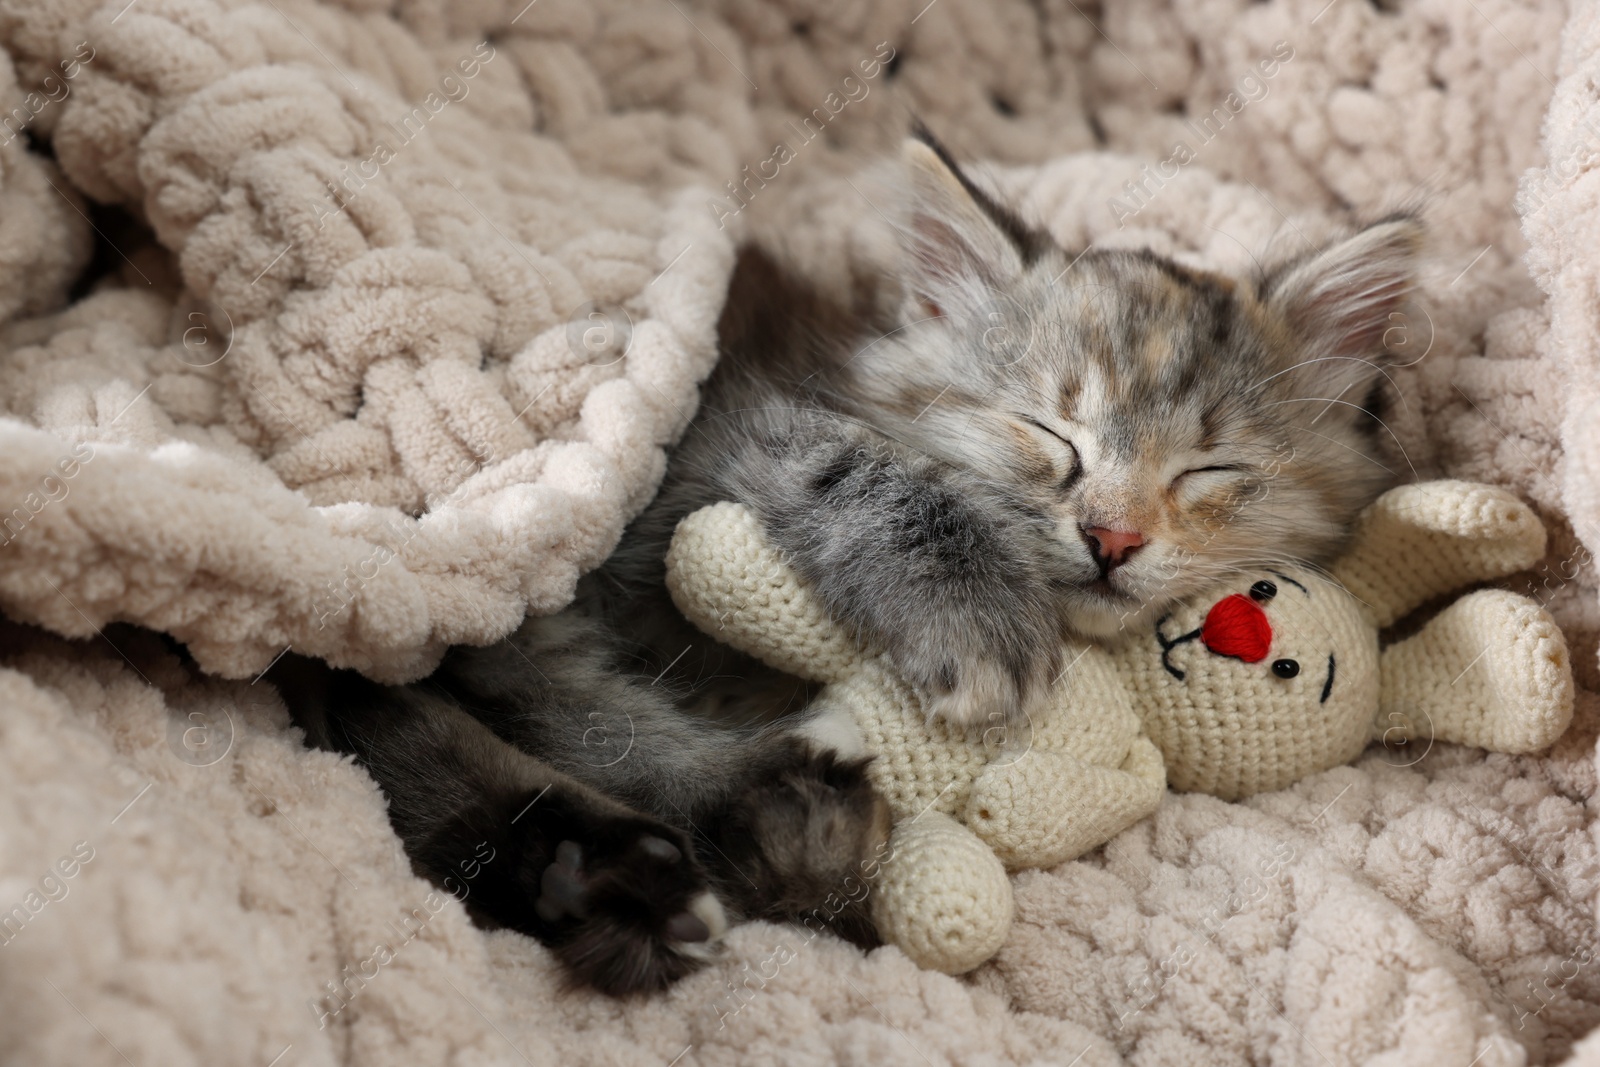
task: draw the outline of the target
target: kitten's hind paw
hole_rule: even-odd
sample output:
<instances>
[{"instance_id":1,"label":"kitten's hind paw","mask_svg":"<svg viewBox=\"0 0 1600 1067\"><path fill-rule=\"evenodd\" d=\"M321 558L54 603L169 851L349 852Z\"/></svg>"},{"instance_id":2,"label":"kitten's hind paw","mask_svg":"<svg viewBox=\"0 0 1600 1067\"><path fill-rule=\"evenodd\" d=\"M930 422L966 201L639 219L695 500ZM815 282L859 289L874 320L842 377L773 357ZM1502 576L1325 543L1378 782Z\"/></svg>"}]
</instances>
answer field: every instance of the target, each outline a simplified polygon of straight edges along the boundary
<instances>
[{"instance_id":1,"label":"kitten's hind paw","mask_svg":"<svg viewBox=\"0 0 1600 1067\"><path fill-rule=\"evenodd\" d=\"M842 759L832 752L814 752L807 743L798 742L774 761L753 785L699 825L714 847L706 854L723 890L743 917L796 921L814 932L821 927L865 948L880 944L866 901L886 851L891 818L887 804L873 791L866 772L869 759Z\"/></svg>"},{"instance_id":2,"label":"kitten's hind paw","mask_svg":"<svg viewBox=\"0 0 1600 1067\"><path fill-rule=\"evenodd\" d=\"M535 902L535 910L541 919L554 924L567 919L585 920L591 916L590 891L595 875L586 868L583 850L575 841L562 841L557 848L555 861L546 868L540 880L541 894ZM688 901L685 909L667 917L661 925L662 934L678 951L698 955L694 947L704 944L708 948L727 928L727 919L720 903L712 893L703 890ZM639 839L635 847L647 858L669 866L677 864L682 858L681 850L665 838L648 835Z\"/></svg>"},{"instance_id":3,"label":"kitten's hind paw","mask_svg":"<svg viewBox=\"0 0 1600 1067\"><path fill-rule=\"evenodd\" d=\"M545 936L576 979L613 995L661 989L713 957L729 923L721 903L710 890L685 838L666 826L631 817L610 822L584 841L562 839L538 877L533 907Z\"/></svg>"}]
</instances>

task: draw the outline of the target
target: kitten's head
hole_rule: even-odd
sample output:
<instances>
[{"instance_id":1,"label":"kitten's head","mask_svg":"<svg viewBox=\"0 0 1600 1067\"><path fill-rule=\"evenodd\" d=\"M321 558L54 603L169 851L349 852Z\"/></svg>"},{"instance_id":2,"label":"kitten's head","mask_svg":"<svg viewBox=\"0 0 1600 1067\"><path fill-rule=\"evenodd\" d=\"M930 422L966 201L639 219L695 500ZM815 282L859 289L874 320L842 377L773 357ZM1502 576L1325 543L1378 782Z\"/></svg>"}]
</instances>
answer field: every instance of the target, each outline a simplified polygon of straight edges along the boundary
<instances>
[{"instance_id":1,"label":"kitten's head","mask_svg":"<svg viewBox=\"0 0 1600 1067\"><path fill-rule=\"evenodd\" d=\"M861 350L853 369L884 428L909 444L976 472L1048 528L1068 627L1099 638L1155 616L1169 604L1241 566L1287 559L1325 560L1338 551L1353 516L1394 480L1379 446L1385 331L1408 290L1422 231L1416 219L1397 215L1245 281L1195 271L1148 252L1089 250L1074 257L994 203L930 139L907 142L910 182L903 238L906 254L900 329Z\"/></svg>"}]
</instances>

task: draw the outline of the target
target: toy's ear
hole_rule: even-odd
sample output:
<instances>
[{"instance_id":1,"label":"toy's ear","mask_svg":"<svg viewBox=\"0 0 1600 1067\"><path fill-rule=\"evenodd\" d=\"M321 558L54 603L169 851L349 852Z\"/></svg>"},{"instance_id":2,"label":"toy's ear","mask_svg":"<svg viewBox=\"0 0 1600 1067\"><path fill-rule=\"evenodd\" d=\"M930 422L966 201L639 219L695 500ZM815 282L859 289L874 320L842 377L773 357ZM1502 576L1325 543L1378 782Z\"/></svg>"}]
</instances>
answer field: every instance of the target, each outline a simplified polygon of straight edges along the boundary
<instances>
[{"instance_id":1,"label":"toy's ear","mask_svg":"<svg viewBox=\"0 0 1600 1067\"><path fill-rule=\"evenodd\" d=\"M838 626L767 539L758 518L741 504L723 503L701 509L685 518L676 529L666 560L668 589L679 610L705 633L784 672L813 681L833 682L853 672L863 655L850 636Z\"/></svg>"},{"instance_id":2,"label":"toy's ear","mask_svg":"<svg viewBox=\"0 0 1600 1067\"><path fill-rule=\"evenodd\" d=\"M1530 508L1504 489L1477 483L1443 480L1398 487L1384 494L1360 515L1348 551L1331 567L1332 572L1368 609L1378 627L1386 627L1432 597L1469 584L1497 578L1531 567L1543 556L1547 533Z\"/></svg>"}]
</instances>

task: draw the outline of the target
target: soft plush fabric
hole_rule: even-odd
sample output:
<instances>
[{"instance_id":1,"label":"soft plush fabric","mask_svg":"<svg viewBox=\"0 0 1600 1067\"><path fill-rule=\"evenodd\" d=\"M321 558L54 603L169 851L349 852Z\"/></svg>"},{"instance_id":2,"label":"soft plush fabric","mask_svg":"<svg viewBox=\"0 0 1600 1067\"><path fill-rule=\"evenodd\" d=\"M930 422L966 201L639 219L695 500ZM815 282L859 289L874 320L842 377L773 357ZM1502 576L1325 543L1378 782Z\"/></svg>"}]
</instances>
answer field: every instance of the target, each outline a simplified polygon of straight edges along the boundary
<instances>
[{"instance_id":1,"label":"soft plush fabric","mask_svg":"<svg viewBox=\"0 0 1600 1067\"><path fill-rule=\"evenodd\" d=\"M1600 303L1595 299L1600 227L1600 22L1591 6L1534 0L1103 0L596 0L0 0L0 610L33 628L0 633L0 904L13 918L0 938L0 1057L24 1063L667 1063L1600 1064L1595 908L1600 862L1592 817L1600 615L1590 551L1600 544ZM1351 211L1421 204L1434 234L1419 299L1393 327L1405 400L1388 413L1403 477L1447 475L1502 484L1533 503L1553 534L1544 564L1510 585L1547 603L1568 637L1580 687L1573 727L1548 754L1510 757L1450 746L1370 750L1356 763L1239 804L1180 794L1089 857L1014 877L1018 923L994 961L961 981L768 924L735 930L726 960L661 997L625 1004L563 990L548 954L522 937L484 934L407 870L370 779L349 763L302 750L275 695L251 680L287 646L392 680L422 675L450 641L496 641L526 610L556 610L650 495L713 358L712 329L738 237L781 232L799 262L846 292L886 248L882 156L915 112L1068 245L1152 246L1228 271L1305 248ZM196 662L178 655L118 620L174 635Z\"/></svg>"}]
</instances>

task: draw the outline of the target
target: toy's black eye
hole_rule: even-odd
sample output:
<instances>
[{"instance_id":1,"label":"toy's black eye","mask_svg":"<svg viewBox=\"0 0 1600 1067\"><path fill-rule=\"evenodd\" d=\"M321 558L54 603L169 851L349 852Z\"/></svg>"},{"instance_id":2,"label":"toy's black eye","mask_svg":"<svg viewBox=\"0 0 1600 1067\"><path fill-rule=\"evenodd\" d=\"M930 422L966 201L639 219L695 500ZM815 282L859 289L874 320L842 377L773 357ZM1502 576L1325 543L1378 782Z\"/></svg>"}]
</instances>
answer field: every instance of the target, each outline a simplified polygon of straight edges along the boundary
<instances>
[{"instance_id":1,"label":"toy's black eye","mask_svg":"<svg viewBox=\"0 0 1600 1067\"><path fill-rule=\"evenodd\" d=\"M1277 677L1288 679L1297 676L1300 670L1298 662L1292 659L1279 659L1272 663L1271 670Z\"/></svg>"},{"instance_id":2,"label":"toy's black eye","mask_svg":"<svg viewBox=\"0 0 1600 1067\"><path fill-rule=\"evenodd\" d=\"M1264 603L1270 601L1276 596L1277 588L1272 581L1262 580L1253 584L1250 589L1250 595L1253 600Z\"/></svg>"}]
</instances>

